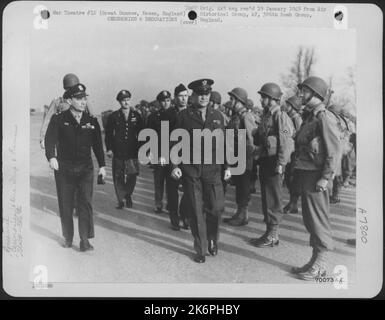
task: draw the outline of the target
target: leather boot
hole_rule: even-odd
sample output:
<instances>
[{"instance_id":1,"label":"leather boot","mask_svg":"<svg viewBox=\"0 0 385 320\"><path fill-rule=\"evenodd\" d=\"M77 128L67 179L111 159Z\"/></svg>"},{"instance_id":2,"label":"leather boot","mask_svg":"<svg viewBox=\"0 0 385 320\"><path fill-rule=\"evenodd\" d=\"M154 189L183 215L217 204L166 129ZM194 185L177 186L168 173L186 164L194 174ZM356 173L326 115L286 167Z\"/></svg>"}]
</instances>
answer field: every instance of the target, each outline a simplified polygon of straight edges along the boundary
<instances>
[{"instance_id":1,"label":"leather boot","mask_svg":"<svg viewBox=\"0 0 385 320\"><path fill-rule=\"evenodd\" d=\"M277 246L279 245L278 229L278 225L268 225L265 233L262 237L254 239L251 240L251 243L255 246L261 248L265 248Z\"/></svg>"},{"instance_id":2,"label":"leather boot","mask_svg":"<svg viewBox=\"0 0 385 320\"><path fill-rule=\"evenodd\" d=\"M240 213L238 208L235 213L234 212L233 216L225 218L223 218L223 222L229 223L232 220L234 220L238 218L238 217Z\"/></svg>"},{"instance_id":3,"label":"leather boot","mask_svg":"<svg viewBox=\"0 0 385 320\"><path fill-rule=\"evenodd\" d=\"M233 226L243 226L248 224L248 210L247 206L245 207L240 207L238 210L239 214L237 215L239 216L234 219L231 219L228 223Z\"/></svg>"},{"instance_id":4,"label":"leather boot","mask_svg":"<svg viewBox=\"0 0 385 320\"><path fill-rule=\"evenodd\" d=\"M299 273L297 274L298 278L303 280L310 281L316 280L318 278L325 277L326 275L326 267L327 255L327 251L323 251L315 250L314 248L314 257L313 262L307 270Z\"/></svg>"}]
</instances>

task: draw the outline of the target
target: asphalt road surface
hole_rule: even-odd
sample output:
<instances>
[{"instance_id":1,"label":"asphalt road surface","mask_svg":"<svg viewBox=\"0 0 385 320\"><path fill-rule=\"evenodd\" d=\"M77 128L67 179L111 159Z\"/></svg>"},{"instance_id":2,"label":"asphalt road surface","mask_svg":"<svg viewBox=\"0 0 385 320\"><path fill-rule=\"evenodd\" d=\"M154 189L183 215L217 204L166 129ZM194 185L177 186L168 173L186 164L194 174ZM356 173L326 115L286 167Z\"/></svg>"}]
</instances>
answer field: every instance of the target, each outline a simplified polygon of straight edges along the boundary
<instances>
[{"instance_id":1,"label":"asphalt road surface","mask_svg":"<svg viewBox=\"0 0 385 320\"><path fill-rule=\"evenodd\" d=\"M219 254L215 257L207 256L205 264L197 264L192 260L194 253L192 236L189 230L173 231L170 227L169 219L167 213L157 214L153 212L154 200L154 189L152 171L146 167L142 167L133 197L133 209L115 210L116 202L111 173L111 161L107 160L107 183L103 185L96 185L96 168L93 202L95 229L95 238L90 240L96 250L84 253L80 252L76 217L74 222L75 228L74 248L70 249L61 248L62 238L54 176L39 145L39 132L42 116L41 112L31 116L30 157L30 216L31 238L31 271L34 265L46 265L50 282L99 282L174 283L299 283L303 282L290 275L289 271L292 266L300 266L307 262L311 255L311 249L308 244L309 238L302 221L301 213L285 215L280 230L280 243L278 247L266 249L256 248L247 243L250 238L262 235L265 229L261 208L260 189L257 181L257 193L251 196L249 225L241 227L233 227L222 223L220 231ZM354 187L341 190L341 203L331 206L331 219L335 244L335 250L330 254L329 275L337 264L347 266L349 283L355 282L355 247L348 245L346 239L355 237L355 212L356 200ZM234 194L234 187L229 187L226 197L226 217L235 211ZM285 188L284 203L288 201L288 194Z\"/></svg>"}]
</instances>

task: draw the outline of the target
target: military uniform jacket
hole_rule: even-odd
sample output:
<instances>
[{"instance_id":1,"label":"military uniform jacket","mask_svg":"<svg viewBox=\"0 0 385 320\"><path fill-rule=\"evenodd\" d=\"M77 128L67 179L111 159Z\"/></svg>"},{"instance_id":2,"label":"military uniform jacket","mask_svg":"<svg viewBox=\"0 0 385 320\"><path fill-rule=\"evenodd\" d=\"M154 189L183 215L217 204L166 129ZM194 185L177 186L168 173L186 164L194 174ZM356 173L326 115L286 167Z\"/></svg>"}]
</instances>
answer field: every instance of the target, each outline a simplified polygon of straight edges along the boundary
<instances>
[{"instance_id":1,"label":"military uniform jacket","mask_svg":"<svg viewBox=\"0 0 385 320\"><path fill-rule=\"evenodd\" d=\"M47 111L44 115L42 125L40 132L40 141L44 140L47 129L50 121L53 115L57 113L60 113L69 109L70 105L66 102L66 100L61 97L57 97L59 98L54 99L49 106ZM92 109L88 101L87 102L87 106L85 111L91 114L92 114Z\"/></svg>"},{"instance_id":2,"label":"military uniform jacket","mask_svg":"<svg viewBox=\"0 0 385 320\"><path fill-rule=\"evenodd\" d=\"M193 105L179 112L177 122L175 128L181 128L188 131L190 139L190 164L182 163L180 166L184 173L192 177L203 177L210 181L210 180L215 181L219 177L220 180L220 173L224 167L226 169L226 163L224 146L217 143L216 139L212 139L212 146L210 151L212 158L211 164L204 164L205 154L203 137L201 143L200 150L197 149L198 146L193 144L193 130L198 129L202 130L207 129L212 132L217 129L221 130L223 133L223 143L225 143L225 131L224 119L221 113L209 106L207 107L206 112L205 121L203 120L198 107ZM193 164L193 154L200 154L200 164ZM216 159L217 148L220 153L223 153L223 159ZM173 165L174 169L177 165Z\"/></svg>"},{"instance_id":3,"label":"military uniform jacket","mask_svg":"<svg viewBox=\"0 0 385 320\"><path fill-rule=\"evenodd\" d=\"M295 142L295 158L294 167L295 169L316 171L322 171L322 177L328 180L333 179L336 172L337 166L340 159L341 150L340 135L336 121L336 117L331 112L327 110L323 104L320 104L311 111L303 122L299 130L296 135Z\"/></svg>"},{"instance_id":4,"label":"military uniform jacket","mask_svg":"<svg viewBox=\"0 0 385 320\"><path fill-rule=\"evenodd\" d=\"M234 146L235 150L238 150L237 145L237 138L238 132L237 134L238 129L245 129L246 133L246 170L252 170L254 157L254 153L257 149L254 143L254 134L256 134L257 128L254 117L250 112L245 112L241 115L234 115L227 125L226 129L235 129L235 137ZM227 147L231 146L227 143Z\"/></svg>"},{"instance_id":5,"label":"military uniform jacket","mask_svg":"<svg viewBox=\"0 0 385 320\"><path fill-rule=\"evenodd\" d=\"M293 143L292 133L288 125L288 121L292 121L286 113L281 111L281 106L277 106L271 110L264 111L262 115L260 124L256 132L255 141L255 145L262 147L260 154L261 160L274 157L277 161L276 165L285 166L289 161L292 150L291 143Z\"/></svg>"},{"instance_id":6,"label":"military uniform jacket","mask_svg":"<svg viewBox=\"0 0 385 320\"><path fill-rule=\"evenodd\" d=\"M168 134L175 126L177 117L177 110L172 106L167 109L168 110L161 109L151 114L148 118L148 120L147 127L152 129L156 131L158 138L158 155L161 156L166 157L166 155L162 155L161 152L162 151L161 146L161 141L167 137L162 137L161 128L161 121L168 121L169 123L169 130Z\"/></svg>"},{"instance_id":7,"label":"military uniform jacket","mask_svg":"<svg viewBox=\"0 0 385 320\"><path fill-rule=\"evenodd\" d=\"M54 157L58 158L60 168L60 161L69 162L75 164L88 163L92 161L91 156L91 148L92 148L100 167L105 166L105 162L100 127L96 117L91 116L83 111L80 124L76 121L69 108L68 110L61 113L53 115L49 124L45 138L45 151L47 159L49 160Z\"/></svg>"},{"instance_id":8,"label":"military uniform jacket","mask_svg":"<svg viewBox=\"0 0 385 320\"><path fill-rule=\"evenodd\" d=\"M138 135L143 126L142 118L137 111L130 110L126 121L125 117L121 108L118 110L113 112L108 118L105 130L105 142L107 151L112 150L115 157L122 160L137 159L138 155L138 150L140 146L138 142Z\"/></svg>"}]
</instances>

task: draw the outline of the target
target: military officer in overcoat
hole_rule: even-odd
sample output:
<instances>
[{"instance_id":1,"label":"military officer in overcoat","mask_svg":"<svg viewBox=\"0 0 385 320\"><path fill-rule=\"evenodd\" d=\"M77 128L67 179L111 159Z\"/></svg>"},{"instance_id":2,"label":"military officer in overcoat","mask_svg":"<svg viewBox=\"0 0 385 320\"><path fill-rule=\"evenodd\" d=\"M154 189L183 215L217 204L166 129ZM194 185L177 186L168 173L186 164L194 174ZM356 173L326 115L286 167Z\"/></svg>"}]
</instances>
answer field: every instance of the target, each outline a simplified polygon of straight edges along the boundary
<instances>
[{"instance_id":1,"label":"military officer in overcoat","mask_svg":"<svg viewBox=\"0 0 385 320\"><path fill-rule=\"evenodd\" d=\"M57 187L58 202L64 240L64 247L68 248L72 246L74 231L72 214L75 205L74 201L76 189L78 189L76 206L77 206L80 242L80 252L94 249L87 239L94 238L94 229L92 203L92 199L94 176L94 168L91 153L92 148L99 166L99 174L106 177L105 162L100 127L96 118L84 112L87 104L85 85L79 84L70 88L67 93L67 101L70 106L68 110L52 116L45 137L45 151L50 167L54 170Z\"/></svg>"},{"instance_id":2,"label":"military officer in overcoat","mask_svg":"<svg viewBox=\"0 0 385 320\"><path fill-rule=\"evenodd\" d=\"M143 126L143 122L141 116L137 111L130 107L131 94L129 90L122 90L118 93L116 98L122 108L113 112L108 118L105 130L105 143L108 157L112 158L112 173L115 190L118 202L117 209L122 209L125 204L127 208L132 208L132 194L136 184L136 180L139 173L138 152L139 146L138 139L138 135Z\"/></svg>"},{"instance_id":3,"label":"military officer in overcoat","mask_svg":"<svg viewBox=\"0 0 385 320\"><path fill-rule=\"evenodd\" d=\"M224 206L224 195L221 175L224 174L224 179L228 180L232 174L226 167L223 173L223 164L220 159L216 159L216 149L221 148L223 152L223 147L213 142L210 152L212 159L211 163L205 165L204 160L206 155L203 146L203 138L194 146L193 135L193 130L196 129L200 130L207 129L211 132L218 129L224 132L224 119L221 113L209 106L211 87L214 81L210 79L201 79L191 82L187 87L192 90L192 106L180 112L176 128L186 129L190 137L190 160L187 164L183 162L178 166L172 158L171 160L174 165L172 176L176 179L182 178L183 188L191 208L189 212L190 227L194 238L194 247L196 251L194 261L198 263L204 263L207 250L213 256L217 255L218 249L219 228L220 216ZM200 163L193 163L193 153L200 149L201 152L200 157Z\"/></svg>"}]
</instances>

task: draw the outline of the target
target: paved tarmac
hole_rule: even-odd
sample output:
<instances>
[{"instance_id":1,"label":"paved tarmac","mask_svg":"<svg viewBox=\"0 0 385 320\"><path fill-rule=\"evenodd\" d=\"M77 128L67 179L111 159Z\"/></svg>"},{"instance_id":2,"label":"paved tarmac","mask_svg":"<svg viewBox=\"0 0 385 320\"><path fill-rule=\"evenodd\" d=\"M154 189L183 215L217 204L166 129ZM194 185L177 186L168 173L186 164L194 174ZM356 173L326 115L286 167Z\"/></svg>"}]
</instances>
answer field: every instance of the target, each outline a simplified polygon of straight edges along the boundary
<instances>
[{"instance_id":1,"label":"paved tarmac","mask_svg":"<svg viewBox=\"0 0 385 320\"><path fill-rule=\"evenodd\" d=\"M54 178L39 144L39 132L42 116L41 112L31 116L30 199L31 247L31 271L34 265L42 264L47 266L50 282L92 282L165 283L303 283L288 273L291 267L302 265L307 262L311 255L311 249L308 244L309 236L303 225L301 213L285 215L280 231L280 245L274 248L258 249L247 243L250 238L262 235L265 229L262 216L259 184L257 181L257 193L252 195L250 207L250 223L246 226L236 228L222 223L220 231L219 254L215 257L207 256L205 264L195 264L192 259L194 254L192 237L189 230L173 231L170 227L169 219L167 213L157 214L153 212L154 189L152 171L147 167L142 167L133 198L133 209L115 210L116 202L111 173L111 162L107 159L107 183L103 185L96 185L96 168L95 170L94 205L95 238L90 241L96 249L91 252L81 253L78 246L77 219L75 218L75 230L74 247L70 249L61 248L62 238ZM351 187L341 190L341 203L331 206L331 216L335 245L335 250L330 255L329 274L336 265L345 265L348 270L349 283L355 282L355 247L348 245L346 239L355 237L355 209L356 203L355 188ZM234 187L229 187L226 197L226 217L235 211L234 194ZM285 204L289 198L285 188Z\"/></svg>"}]
</instances>

